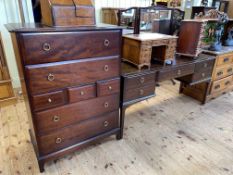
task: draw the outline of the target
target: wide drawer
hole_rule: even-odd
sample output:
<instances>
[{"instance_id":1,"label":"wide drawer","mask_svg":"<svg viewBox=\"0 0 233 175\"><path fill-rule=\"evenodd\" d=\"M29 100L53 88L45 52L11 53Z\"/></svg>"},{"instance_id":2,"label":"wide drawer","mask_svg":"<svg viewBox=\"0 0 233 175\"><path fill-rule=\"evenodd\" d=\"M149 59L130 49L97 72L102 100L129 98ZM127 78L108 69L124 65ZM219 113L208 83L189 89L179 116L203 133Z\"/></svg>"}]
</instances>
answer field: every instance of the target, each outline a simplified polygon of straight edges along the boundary
<instances>
[{"instance_id":1,"label":"wide drawer","mask_svg":"<svg viewBox=\"0 0 233 175\"><path fill-rule=\"evenodd\" d=\"M136 75L124 77L124 90L128 90L131 89L145 86L146 84L155 83L155 73L153 72L149 72L151 73L137 75L135 76Z\"/></svg>"},{"instance_id":2,"label":"wide drawer","mask_svg":"<svg viewBox=\"0 0 233 175\"><path fill-rule=\"evenodd\" d=\"M117 111L106 114L104 116L91 119L80 123L57 131L50 134L39 137L38 136L39 144L39 150L41 155L45 155L50 153L55 152L72 145L81 142L85 140L96 136L105 132L110 131L114 129L119 128L119 112L117 109Z\"/></svg>"},{"instance_id":3,"label":"wide drawer","mask_svg":"<svg viewBox=\"0 0 233 175\"><path fill-rule=\"evenodd\" d=\"M53 62L62 61L79 59L96 57L100 57L116 55L120 55L121 30L114 30L112 31L99 31L77 32L59 32L37 33L26 33L20 34L20 43L22 47L22 57L26 65L31 64L35 64Z\"/></svg>"},{"instance_id":4,"label":"wide drawer","mask_svg":"<svg viewBox=\"0 0 233 175\"><path fill-rule=\"evenodd\" d=\"M69 102L72 103L81 101L93 98L97 97L96 96L96 85L94 84L91 84L87 85L78 87L74 87L68 88L68 92Z\"/></svg>"},{"instance_id":5,"label":"wide drawer","mask_svg":"<svg viewBox=\"0 0 233 175\"><path fill-rule=\"evenodd\" d=\"M231 65L218 66L215 70L213 74L213 80L218 80L231 75L233 74L233 64L229 64Z\"/></svg>"},{"instance_id":6,"label":"wide drawer","mask_svg":"<svg viewBox=\"0 0 233 175\"><path fill-rule=\"evenodd\" d=\"M44 93L49 91L53 91L58 89L73 86L78 86L89 83L93 83L99 80L107 79L119 76L120 72L119 57L115 56L117 57L112 57L93 59L80 60L60 62L56 63L51 63L36 65L25 66L26 72L26 76L28 83L29 90L33 94L40 93Z\"/></svg>"},{"instance_id":7,"label":"wide drawer","mask_svg":"<svg viewBox=\"0 0 233 175\"><path fill-rule=\"evenodd\" d=\"M123 102L127 102L135 100L139 100L143 98L145 98L151 96L155 94L155 83L152 83L148 85L143 87L132 89L130 89L124 92L123 101Z\"/></svg>"},{"instance_id":8,"label":"wide drawer","mask_svg":"<svg viewBox=\"0 0 233 175\"><path fill-rule=\"evenodd\" d=\"M39 133L45 133L55 129L57 129L76 123L96 116L99 115L116 110L119 108L119 94L115 94L115 95L96 98L75 103L67 105L36 113L35 114L35 119L37 124L37 128Z\"/></svg>"},{"instance_id":9,"label":"wide drawer","mask_svg":"<svg viewBox=\"0 0 233 175\"><path fill-rule=\"evenodd\" d=\"M216 59L212 59L212 60L203 61L198 63L196 63L195 68L195 72L197 73L201 71L211 70L212 71L214 66L215 60Z\"/></svg>"},{"instance_id":10,"label":"wide drawer","mask_svg":"<svg viewBox=\"0 0 233 175\"><path fill-rule=\"evenodd\" d=\"M37 111L46 109L63 105L66 101L65 97L66 97L65 93L62 91L58 91L50 93L40 95L32 96L32 107L34 111Z\"/></svg>"},{"instance_id":11,"label":"wide drawer","mask_svg":"<svg viewBox=\"0 0 233 175\"><path fill-rule=\"evenodd\" d=\"M233 59L233 53L229 54L227 54L221 55L217 57L217 66L221 65L228 64L232 63Z\"/></svg>"},{"instance_id":12,"label":"wide drawer","mask_svg":"<svg viewBox=\"0 0 233 175\"><path fill-rule=\"evenodd\" d=\"M227 88L232 85L232 76L228 76L230 77L227 77L217 81L215 81L212 83L211 92L212 93L220 91L226 88Z\"/></svg>"},{"instance_id":13,"label":"wide drawer","mask_svg":"<svg viewBox=\"0 0 233 175\"><path fill-rule=\"evenodd\" d=\"M97 81L97 95L98 97L101 96L109 95L117 93L121 92L120 91L120 78L117 78L109 80Z\"/></svg>"},{"instance_id":14,"label":"wide drawer","mask_svg":"<svg viewBox=\"0 0 233 175\"><path fill-rule=\"evenodd\" d=\"M162 81L171 79L181 77L187 75L193 74L194 72L195 64L193 63L194 64L190 64L177 67L170 67L169 69L169 67L160 71L157 76L158 76L157 79L158 81Z\"/></svg>"}]
</instances>

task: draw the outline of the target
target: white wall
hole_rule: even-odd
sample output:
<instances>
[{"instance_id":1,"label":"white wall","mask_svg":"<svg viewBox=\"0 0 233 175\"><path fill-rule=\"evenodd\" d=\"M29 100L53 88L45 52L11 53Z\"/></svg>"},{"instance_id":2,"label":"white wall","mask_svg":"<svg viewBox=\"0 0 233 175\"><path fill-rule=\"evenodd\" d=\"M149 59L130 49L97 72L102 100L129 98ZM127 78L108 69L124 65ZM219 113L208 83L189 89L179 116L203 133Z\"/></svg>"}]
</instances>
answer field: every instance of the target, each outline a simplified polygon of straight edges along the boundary
<instances>
[{"instance_id":1,"label":"white wall","mask_svg":"<svg viewBox=\"0 0 233 175\"><path fill-rule=\"evenodd\" d=\"M18 0L0 0L0 10L1 14L0 21L0 30L2 37L3 41L3 45L6 56L6 58L8 65L11 77L13 81L13 87L16 88L20 87L20 83L16 64L15 57L11 40L9 32L5 28L4 24L11 23L16 23L21 22L20 14L19 11ZM25 9L24 14L26 23L27 22L33 22L33 18L31 2L30 0L22 0L24 9Z\"/></svg>"}]
</instances>

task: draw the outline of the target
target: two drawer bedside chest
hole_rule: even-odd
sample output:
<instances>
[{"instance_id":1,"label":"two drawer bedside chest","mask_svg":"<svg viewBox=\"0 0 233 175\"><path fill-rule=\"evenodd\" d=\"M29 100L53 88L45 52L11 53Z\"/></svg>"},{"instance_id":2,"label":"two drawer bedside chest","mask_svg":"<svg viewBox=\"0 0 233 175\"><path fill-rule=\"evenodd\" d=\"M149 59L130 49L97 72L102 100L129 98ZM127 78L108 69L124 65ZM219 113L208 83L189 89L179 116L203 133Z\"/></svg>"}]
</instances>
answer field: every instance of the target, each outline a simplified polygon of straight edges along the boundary
<instances>
[{"instance_id":1,"label":"two drawer bedside chest","mask_svg":"<svg viewBox=\"0 0 233 175\"><path fill-rule=\"evenodd\" d=\"M30 130L31 139L35 149L41 173L44 171L44 165L45 161L56 159L63 155L74 151L92 142L110 135L116 134L117 139L121 139L120 128L119 106L120 102L120 64L122 29L115 27L104 27L56 28L44 27L40 25L30 24L10 24L6 26L11 33L19 71L30 122L31 123Z\"/></svg>"}]
</instances>

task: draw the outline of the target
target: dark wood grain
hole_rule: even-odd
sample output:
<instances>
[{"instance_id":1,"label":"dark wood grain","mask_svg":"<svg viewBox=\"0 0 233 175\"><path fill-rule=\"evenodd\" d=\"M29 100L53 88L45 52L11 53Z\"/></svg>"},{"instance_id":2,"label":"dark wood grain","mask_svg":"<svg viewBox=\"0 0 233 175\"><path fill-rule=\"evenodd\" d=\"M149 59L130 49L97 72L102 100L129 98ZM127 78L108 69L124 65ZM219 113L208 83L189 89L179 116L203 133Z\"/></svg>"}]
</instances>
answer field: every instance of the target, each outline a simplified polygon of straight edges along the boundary
<instances>
[{"instance_id":1,"label":"dark wood grain","mask_svg":"<svg viewBox=\"0 0 233 175\"><path fill-rule=\"evenodd\" d=\"M59 130L48 135L46 135L39 137L39 143L40 153L41 155L45 155L59 150L82 141L98 135L105 132L112 130L116 128L119 128L119 112L117 109L117 111L109 113L100 117L91 119L75 125ZM56 143L56 142L58 138L61 139L61 143Z\"/></svg>"},{"instance_id":2,"label":"dark wood grain","mask_svg":"<svg viewBox=\"0 0 233 175\"><path fill-rule=\"evenodd\" d=\"M102 96L118 93L120 92L120 78L116 78L114 79L99 81L97 83L97 94L98 96Z\"/></svg>"},{"instance_id":3,"label":"dark wood grain","mask_svg":"<svg viewBox=\"0 0 233 175\"><path fill-rule=\"evenodd\" d=\"M20 34L22 50L23 56L22 57L24 60L25 64L35 64L52 62L59 61L71 60L88 58L105 57L103 56L119 55L120 50L119 45L121 33L120 29L115 31L106 31L84 32L75 32L57 33L59 32L53 33L26 33ZM44 47L47 46L48 48Z\"/></svg>"},{"instance_id":4,"label":"dark wood grain","mask_svg":"<svg viewBox=\"0 0 233 175\"><path fill-rule=\"evenodd\" d=\"M54 90L71 86L78 86L89 83L93 83L98 80L102 80L119 76L120 75L119 56L114 56L116 57L111 57L91 59L80 60L61 62L27 66L25 67L26 71L26 76L28 83L30 93L34 94L39 93L43 93ZM48 76L52 74L54 81L48 81Z\"/></svg>"},{"instance_id":5,"label":"dark wood grain","mask_svg":"<svg viewBox=\"0 0 233 175\"><path fill-rule=\"evenodd\" d=\"M56 129L59 129L66 126L97 116L109 112L116 110L119 108L119 94L115 94L115 95L96 98L79 102L48 110L36 113L35 114L35 118L37 125L37 129L39 134L47 133ZM59 117L58 121L54 121L54 117Z\"/></svg>"}]
</instances>

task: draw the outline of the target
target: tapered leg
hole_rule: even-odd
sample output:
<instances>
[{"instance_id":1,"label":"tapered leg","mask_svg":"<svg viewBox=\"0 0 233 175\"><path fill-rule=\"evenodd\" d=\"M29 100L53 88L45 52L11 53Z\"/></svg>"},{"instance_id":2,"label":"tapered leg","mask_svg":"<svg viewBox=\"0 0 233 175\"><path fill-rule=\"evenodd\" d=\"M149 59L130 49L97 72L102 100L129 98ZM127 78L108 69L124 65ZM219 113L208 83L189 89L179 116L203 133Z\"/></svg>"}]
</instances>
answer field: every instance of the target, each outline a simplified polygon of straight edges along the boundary
<instances>
[{"instance_id":1,"label":"tapered leg","mask_svg":"<svg viewBox=\"0 0 233 175\"><path fill-rule=\"evenodd\" d=\"M44 161L38 161L40 173L43 173L44 171Z\"/></svg>"},{"instance_id":2,"label":"tapered leg","mask_svg":"<svg viewBox=\"0 0 233 175\"><path fill-rule=\"evenodd\" d=\"M123 138L124 124L125 115L126 107L121 107L120 110L120 131L116 136L117 140L119 140Z\"/></svg>"}]
</instances>

